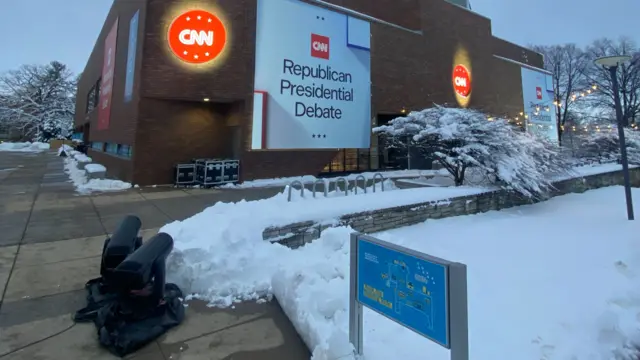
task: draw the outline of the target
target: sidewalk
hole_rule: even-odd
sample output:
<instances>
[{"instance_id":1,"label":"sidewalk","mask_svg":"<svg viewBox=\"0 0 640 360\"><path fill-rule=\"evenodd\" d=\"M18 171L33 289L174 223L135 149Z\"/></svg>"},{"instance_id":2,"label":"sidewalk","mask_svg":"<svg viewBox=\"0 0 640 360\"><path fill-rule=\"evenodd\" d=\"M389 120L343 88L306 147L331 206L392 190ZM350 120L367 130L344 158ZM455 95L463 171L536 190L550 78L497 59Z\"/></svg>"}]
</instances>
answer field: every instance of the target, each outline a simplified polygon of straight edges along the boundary
<instances>
[{"instance_id":1,"label":"sidewalk","mask_svg":"<svg viewBox=\"0 0 640 360\"><path fill-rule=\"evenodd\" d=\"M277 189L219 190L133 189L126 192L78 197L62 169L62 159L48 154L30 154L0 153L0 319L0 359L117 359L98 346L95 327L91 324L73 324L71 314L84 305L85 295L82 288L85 281L99 275L99 257L104 239L126 214L135 214L142 219L145 239L149 238L165 223L186 218L219 201L232 201L273 196ZM264 360L277 359L309 359L308 351L277 303L273 301L260 304L253 302L237 304L234 309L208 308L205 303L198 301L189 302L184 323L128 358L149 360L204 359Z\"/></svg>"}]
</instances>

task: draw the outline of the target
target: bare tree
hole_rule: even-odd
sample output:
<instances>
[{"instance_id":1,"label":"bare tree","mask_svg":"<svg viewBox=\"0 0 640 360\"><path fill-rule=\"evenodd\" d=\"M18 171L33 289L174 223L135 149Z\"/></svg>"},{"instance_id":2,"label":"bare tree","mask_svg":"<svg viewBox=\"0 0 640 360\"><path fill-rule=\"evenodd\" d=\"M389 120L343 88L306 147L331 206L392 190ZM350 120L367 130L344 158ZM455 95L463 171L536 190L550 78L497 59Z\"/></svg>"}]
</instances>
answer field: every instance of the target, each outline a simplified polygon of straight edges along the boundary
<instances>
[{"instance_id":1,"label":"bare tree","mask_svg":"<svg viewBox=\"0 0 640 360\"><path fill-rule=\"evenodd\" d=\"M556 114L556 119L558 131L558 138L562 139L563 128L572 115L572 108L574 104L573 97L574 93L583 87L587 86L584 73L585 69L588 65L588 58L583 50L582 50L574 44L566 44L562 45L542 46L532 46L532 49L544 55L544 65L546 70L552 72L553 76L554 98L557 109Z\"/></svg>"},{"instance_id":2,"label":"bare tree","mask_svg":"<svg viewBox=\"0 0 640 360\"><path fill-rule=\"evenodd\" d=\"M55 61L45 65L25 65L17 70L7 72L0 77L0 121L6 127L19 130L26 139L42 141L52 138L68 136L73 126L73 118L75 110L75 97L76 79L66 65Z\"/></svg>"},{"instance_id":3,"label":"bare tree","mask_svg":"<svg viewBox=\"0 0 640 360\"><path fill-rule=\"evenodd\" d=\"M596 65L593 61L597 58L605 56L624 55L628 55L633 56L632 61L620 65L617 72L620 98L622 110L622 123L624 127L636 122L636 120L640 114L640 49L634 41L629 38L623 37L616 41L610 39L604 38L596 40L587 48L586 52L589 59L588 66L585 70L585 74L587 78L598 86L600 90L598 94L594 97L593 106L607 108L611 109L615 111L613 87L610 72L606 69Z\"/></svg>"}]
</instances>

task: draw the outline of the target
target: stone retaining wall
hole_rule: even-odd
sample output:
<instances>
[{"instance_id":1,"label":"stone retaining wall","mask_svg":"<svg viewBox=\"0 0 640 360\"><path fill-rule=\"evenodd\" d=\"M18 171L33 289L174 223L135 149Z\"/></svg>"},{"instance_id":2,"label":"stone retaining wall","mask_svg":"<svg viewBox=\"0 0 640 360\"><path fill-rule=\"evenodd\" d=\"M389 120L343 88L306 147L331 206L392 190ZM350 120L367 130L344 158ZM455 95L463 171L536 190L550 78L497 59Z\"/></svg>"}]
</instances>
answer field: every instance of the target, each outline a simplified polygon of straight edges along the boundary
<instances>
[{"instance_id":1,"label":"stone retaining wall","mask_svg":"<svg viewBox=\"0 0 640 360\"><path fill-rule=\"evenodd\" d=\"M417 224L430 219L438 219L448 217L474 214L503 209L526 204L532 204L544 200L535 200L524 197L512 191L498 190L480 194L453 198L446 200L427 202L344 215L338 219L325 222L311 221L300 222L280 227L267 228L263 233L264 240L277 242L289 247L296 248L319 238L321 232L330 227L347 225L358 231L365 233L372 233ZM580 193L593 189L615 185L623 185L623 178L622 171L616 171L560 181L555 183L556 190L551 193L549 198L570 193ZM640 187L640 168L630 169L632 187ZM621 191L620 197L625 196Z\"/></svg>"}]
</instances>

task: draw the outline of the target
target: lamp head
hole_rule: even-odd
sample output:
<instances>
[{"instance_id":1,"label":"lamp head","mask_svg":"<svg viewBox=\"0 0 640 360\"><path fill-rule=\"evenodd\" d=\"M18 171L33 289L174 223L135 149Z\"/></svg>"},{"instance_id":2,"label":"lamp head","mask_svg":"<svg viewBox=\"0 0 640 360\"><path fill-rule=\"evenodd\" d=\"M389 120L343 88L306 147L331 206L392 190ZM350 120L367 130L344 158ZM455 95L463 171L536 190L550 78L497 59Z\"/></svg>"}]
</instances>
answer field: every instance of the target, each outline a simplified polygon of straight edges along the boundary
<instances>
[{"instance_id":1,"label":"lamp head","mask_svg":"<svg viewBox=\"0 0 640 360\"><path fill-rule=\"evenodd\" d=\"M594 60L595 64L608 68L617 66L625 62L629 61L632 57L628 55L617 55L615 56L611 56L601 57Z\"/></svg>"}]
</instances>

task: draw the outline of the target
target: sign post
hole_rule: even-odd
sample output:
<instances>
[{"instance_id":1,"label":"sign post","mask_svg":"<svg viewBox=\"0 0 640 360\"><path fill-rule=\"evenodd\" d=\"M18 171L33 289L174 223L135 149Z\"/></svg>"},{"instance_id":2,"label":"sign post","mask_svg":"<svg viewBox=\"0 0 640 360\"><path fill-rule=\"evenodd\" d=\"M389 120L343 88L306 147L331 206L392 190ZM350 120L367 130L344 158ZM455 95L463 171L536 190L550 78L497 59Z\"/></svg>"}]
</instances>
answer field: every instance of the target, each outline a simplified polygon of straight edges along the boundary
<instances>
[{"instance_id":1,"label":"sign post","mask_svg":"<svg viewBox=\"0 0 640 360\"><path fill-rule=\"evenodd\" d=\"M351 233L351 240L349 336L357 355L363 354L363 305L368 308L450 350L452 360L469 360L468 334L466 265L438 258L406 248L361 233Z\"/></svg>"}]
</instances>

